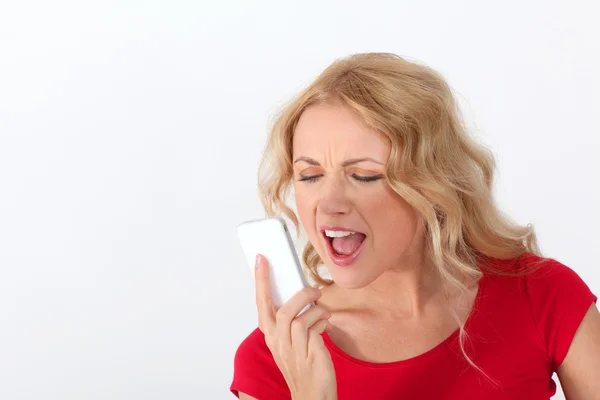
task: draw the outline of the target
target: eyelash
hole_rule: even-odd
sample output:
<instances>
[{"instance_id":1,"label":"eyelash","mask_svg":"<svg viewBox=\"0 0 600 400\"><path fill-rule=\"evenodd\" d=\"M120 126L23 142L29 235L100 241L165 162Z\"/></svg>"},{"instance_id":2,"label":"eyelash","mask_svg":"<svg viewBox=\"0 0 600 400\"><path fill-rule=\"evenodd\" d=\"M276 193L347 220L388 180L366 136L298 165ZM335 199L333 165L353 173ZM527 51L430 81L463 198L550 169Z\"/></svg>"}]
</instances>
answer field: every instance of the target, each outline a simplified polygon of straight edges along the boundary
<instances>
[{"instance_id":1,"label":"eyelash","mask_svg":"<svg viewBox=\"0 0 600 400\"><path fill-rule=\"evenodd\" d=\"M356 174L352 174L352 177L359 182L370 183L377 181L383 178L383 175L368 176L366 177L360 176ZM300 176L302 177L298 180L300 181L305 182L314 182L319 178L323 176L321 175L316 175L314 176Z\"/></svg>"}]
</instances>

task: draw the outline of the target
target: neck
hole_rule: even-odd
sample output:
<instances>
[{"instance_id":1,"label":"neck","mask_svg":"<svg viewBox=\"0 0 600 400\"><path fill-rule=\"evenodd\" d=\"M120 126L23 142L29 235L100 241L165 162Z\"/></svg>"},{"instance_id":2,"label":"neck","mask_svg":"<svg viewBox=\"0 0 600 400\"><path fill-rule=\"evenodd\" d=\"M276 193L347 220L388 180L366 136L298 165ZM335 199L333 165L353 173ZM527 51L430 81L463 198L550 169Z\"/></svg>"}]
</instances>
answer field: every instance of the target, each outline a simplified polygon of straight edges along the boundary
<instances>
[{"instance_id":1,"label":"neck","mask_svg":"<svg viewBox=\"0 0 600 400\"><path fill-rule=\"evenodd\" d=\"M374 281L365 287L359 289L345 290L351 302L353 307L377 314L395 315L401 318L409 318L418 317L423 314L427 306L435 302L444 301L443 281L432 262L422 255L414 255L407 257L394 268L386 271Z\"/></svg>"}]
</instances>

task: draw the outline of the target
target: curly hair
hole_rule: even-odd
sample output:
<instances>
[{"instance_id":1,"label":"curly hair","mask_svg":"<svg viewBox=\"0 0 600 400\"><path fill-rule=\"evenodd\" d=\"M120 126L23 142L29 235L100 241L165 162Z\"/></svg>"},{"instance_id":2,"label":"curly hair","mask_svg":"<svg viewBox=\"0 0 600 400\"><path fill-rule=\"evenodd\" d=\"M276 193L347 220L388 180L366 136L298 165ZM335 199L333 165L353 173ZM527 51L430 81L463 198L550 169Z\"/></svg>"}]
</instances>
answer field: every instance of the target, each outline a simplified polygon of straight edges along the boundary
<instances>
[{"instance_id":1,"label":"curly hair","mask_svg":"<svg viewBox=\"0 0 600 400\"><path fill-rule=\"evenodd\" d=\"M466 282L476 281L482 276L481 259L515 259L526 253L540 254L536 237L531 225L521 226L513 222L502 213L495 203L493 192L495 161L490 151L468 135L455 99L449 86L441 75L429 67L406 60L399 56L387 53L361 53L336 60L278 114L269 136L259 171L259 194L267 215L285 214L300 231L298 219L293 211L286 203L293 184L292 143L294 131L300 117L307 107L319 103L338 102L350 109L370 128L389 140L391 150L386 169L386 179L391 188L420 213L426 226L428 255L444 280L458 290L467 290ZM332 284L331 280L322 278L319 269L324 264L313 246L308 242L303 251L303 261L312 279L320 285ZM453 313L460 327L461 348L465 337L464 323Z\"/></svg>"}]
</instances>

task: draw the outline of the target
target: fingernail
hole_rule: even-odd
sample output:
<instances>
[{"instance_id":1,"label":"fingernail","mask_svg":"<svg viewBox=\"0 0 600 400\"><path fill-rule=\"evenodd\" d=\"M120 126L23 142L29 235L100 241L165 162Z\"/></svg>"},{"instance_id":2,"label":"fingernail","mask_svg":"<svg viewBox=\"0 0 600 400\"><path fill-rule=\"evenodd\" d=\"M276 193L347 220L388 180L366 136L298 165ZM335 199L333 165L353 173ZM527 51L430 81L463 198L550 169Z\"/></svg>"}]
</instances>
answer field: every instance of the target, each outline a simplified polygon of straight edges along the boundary
<instances>
[{"instance_id":1,"label":"fingernail","mask_svg":"<svg viewBox=\"0 0 600 400\"><path fill-rule=\"evenodd\" d=\"M256 255L255 264L255 268L258 269L260 267L262 258L260 254L258 255Z\"/></svg>"}]
</instances>

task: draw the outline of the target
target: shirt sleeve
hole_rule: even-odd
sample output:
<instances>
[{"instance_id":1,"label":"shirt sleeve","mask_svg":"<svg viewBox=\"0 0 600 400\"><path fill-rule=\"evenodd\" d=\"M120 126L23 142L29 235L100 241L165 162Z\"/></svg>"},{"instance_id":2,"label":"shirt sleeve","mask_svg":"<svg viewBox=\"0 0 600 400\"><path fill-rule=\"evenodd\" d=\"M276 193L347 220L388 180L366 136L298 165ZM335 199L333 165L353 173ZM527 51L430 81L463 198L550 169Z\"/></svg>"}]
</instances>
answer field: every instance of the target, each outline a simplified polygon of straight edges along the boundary
<instances>
[{"instance_id":1,"label":"shirt sleeve","mask_svg":"<svg viewBox=\"0 0 600 400\"><path fill-rule=\"evenodd\" d=\"M588 286L575 271L555 260L547 260L536 267L531 274L527 276L526 282L533 318L546 349L553 371L557 370L565 358L577 330L589 308L597 301L597 297L592 292Z\"/></svg>"},{"instance_id":2,"label":"shirt sleeve","mask_svg":"<svg viewBox=\"0 0 600 400\"><path fill-rule=\"evenodd\" d=\"M266 344L263 333L257 328L241 343L236 352L234 359L234 370L233 379L229 391L239 398L240 391L259 400L280 400L291 399L290 393L284 378L276 364L269 349Z\"/></svg>"}]
</instances>

